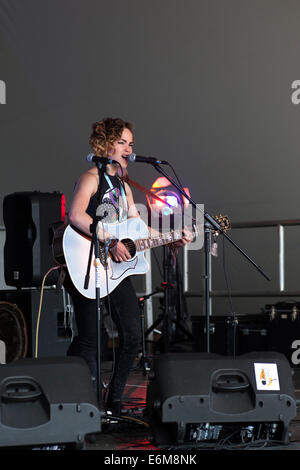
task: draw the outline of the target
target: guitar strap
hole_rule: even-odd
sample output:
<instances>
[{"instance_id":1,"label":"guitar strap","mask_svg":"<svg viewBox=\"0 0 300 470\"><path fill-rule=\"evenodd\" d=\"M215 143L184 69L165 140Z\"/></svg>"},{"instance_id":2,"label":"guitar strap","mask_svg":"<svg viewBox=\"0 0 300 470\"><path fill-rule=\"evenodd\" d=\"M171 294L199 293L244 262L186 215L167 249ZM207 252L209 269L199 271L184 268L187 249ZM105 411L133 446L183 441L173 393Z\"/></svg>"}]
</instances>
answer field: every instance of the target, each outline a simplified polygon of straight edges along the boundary
<instances>
[{"instance_id":1,"label":"guitar strap","mask_svg":"<svg viewBox=\"0 0 300 470\"><path fill-rule=\"evenodd\" d=\"M169 205L170 206L167 202L159 197L154 193L150 190L144 187L138 183L131 179L127 176L127 177L123 179L126 182L130 185L134 186L137 189L149 196L159 201L165 205Z\"/></svg>"}]
</instances>

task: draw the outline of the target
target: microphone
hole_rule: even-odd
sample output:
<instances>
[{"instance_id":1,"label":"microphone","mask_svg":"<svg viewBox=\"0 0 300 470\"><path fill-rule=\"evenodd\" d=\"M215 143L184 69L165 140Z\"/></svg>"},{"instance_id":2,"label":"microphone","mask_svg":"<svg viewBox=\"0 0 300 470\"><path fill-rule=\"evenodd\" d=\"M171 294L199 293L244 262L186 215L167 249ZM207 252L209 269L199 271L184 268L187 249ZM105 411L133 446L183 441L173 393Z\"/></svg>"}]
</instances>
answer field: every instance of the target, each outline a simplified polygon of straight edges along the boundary
<instances>
[{"instance_id":1,"label":"microphone","mask_svg":"<svg viewBox=\"0 0 300 470\"><path fill-rule=\"evenodd\" d=\"M105 157L99 157L93 154L94 153L89 153L86 158L86 159L88 162L92 162L104 164L108 164L119 163L114 160L109 159Z\"/></svg>"},{"instance_id":2,"label":"microphone","mask_svg":"<svg viewBox=\"0 0 300 470\"><path fill-rule=\"evenodd\" d=\"M139 162L153 164L168 164L168 162L163 160L160 160L154 157L148 156L150 157L144 156L139 156L133 153L131 153L128 157L128 161L131 162Z\"/></svg>"}]
</instances>

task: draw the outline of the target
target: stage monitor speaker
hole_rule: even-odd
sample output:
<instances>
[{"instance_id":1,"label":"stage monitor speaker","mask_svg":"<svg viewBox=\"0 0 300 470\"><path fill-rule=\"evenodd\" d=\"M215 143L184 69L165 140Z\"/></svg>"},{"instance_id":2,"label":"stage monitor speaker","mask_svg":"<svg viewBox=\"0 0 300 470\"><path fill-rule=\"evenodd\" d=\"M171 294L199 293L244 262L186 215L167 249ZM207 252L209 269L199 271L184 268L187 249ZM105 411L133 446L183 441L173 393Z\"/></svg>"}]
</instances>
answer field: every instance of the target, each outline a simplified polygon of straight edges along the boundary
<instances>
[{"instance_id":1,"label":"stage monitor speaker","mask_svg":"<svg viewBox=\"0 0 300 470\"><path fill-rule=\"evenodd\" d=\"M64 219L65 203L65 199L63 194L57 192L49 193L35 192L19 192L10 194L5 196L3 202L3 217L6 230L6 238L4 248L4 275L5 281L8 286L22 287L34 287L41 286L44 276L53 265L52 247L53 227ZM56 283L57 275L55 271L46 278L45 285L52 285Z\"/></svg>"},{"instance_id":2,"label":"stage monitor speaker","mask_svg":"<svg viewBox=\"0 0 300 470\"><path fill-rule=\"evenodd\" d=\"M64 446L71 445L83 448L85 435L101 431L101 418L97 403L96 393L93 388L90 372L85 362L78 357L61 358L23 359L0 366L0 446L6 448L18 447L43 448L50 445Z\"/></svg>"},{"instance_id":3,"label":"stage monitor speaker","mask_svg":"<svg viewBox=\"0 0 300 470\"><path fill-rule=\"evenodd\" d=\"M274 441L287 442L289 438L288 427L290 422L296 415L296 406L290 366L286 358L278 353L259 352L245 354L235 358L208 353L165 354L154 358L147 393L147 412L154 431L156 442L161 445L179 444L200 445L222 442L229 445L234 443L251 445L252 442Z\"/></svg>"}]
</instances>

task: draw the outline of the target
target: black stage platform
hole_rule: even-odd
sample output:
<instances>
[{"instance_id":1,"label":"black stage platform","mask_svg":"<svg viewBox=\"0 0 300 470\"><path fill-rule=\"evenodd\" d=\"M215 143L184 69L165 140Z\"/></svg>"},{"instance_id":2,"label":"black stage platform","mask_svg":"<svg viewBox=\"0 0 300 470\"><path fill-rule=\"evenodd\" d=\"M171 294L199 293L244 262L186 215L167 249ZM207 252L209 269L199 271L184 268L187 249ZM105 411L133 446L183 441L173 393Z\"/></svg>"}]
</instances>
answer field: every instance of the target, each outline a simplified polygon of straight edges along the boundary
<instances>
[{"instance_id":1,"label":"black stage platform","mask_svg":"<svg viewBox=\"0 0 300 470\"><path fill-rule=\"evenodd\" d=\"M226 428L220 439L204 439L176 444L163 438L157 422L153 422L153 416L149 415L147 399L147 392L150 388L151 378L150 373L144 370L138 358L131 372L125 389L122 412L117 417L107 412L99 420L99 432L94 432L85 436L80 443L49 445L40 445L21 447L17 441L13 443L14 448L0 448L3 451L24 451L33 450L43 454L47 451L77 451L79 456L84 451L100 451L104 458L111 459L119 455L135 455L135 451L140 451L140 455L153 455L160 459L165 452L170 452L177 456L177 461L167 463L179 463L177 455L184 455L189 458L201 451L239 451L248 450L253 451L272 450L293 451L300 450L300 368L291 369L287 362L287 367L281 379L279 400L284 400L285 384L291 376L290 389L293 396L294 413L293 417L288 423L288 438L283 440L270 437L263 438L267 434L260 431L262 437L258 440L246 434L251 427L244 425L244 435L243 440L234 438L240 435L240 424L237 429ZM199 388L199 371L206 364L200 363L200 369L195 363L195 373L181 369L176 361L170 365L170 374L164 385L168 389L168 383L175 383L178 388L184 377L191 377ZM112 373L112 361L102 362L102 382L106 387ZM275 410L275 420L283 421L276 401L271 403ZM258 421L264 422L265 411L263 407ZM225 422L228 427L236 422L227 423L228 416L224 410ZM205 402L200 412L205 414L207 406ZM199 399L195 409L191 406L192 414L199 407ZM157 358L161 359L160 355L151 358L151 364ZM180 357L188 357L189 353L180 353ZM153 464L163 463L162 459L156 462L154 457ZM225 408L232 405L221 403ZM23 433L30 431L27 426ZM250 413L244 413L249 419ZM66 452L54 452L60 455ZM110 460L103 463L112 463ZM139 463L145 463L147 459ZM182 463L188 463L185 459Z\"/></svg>"}]
</instances>

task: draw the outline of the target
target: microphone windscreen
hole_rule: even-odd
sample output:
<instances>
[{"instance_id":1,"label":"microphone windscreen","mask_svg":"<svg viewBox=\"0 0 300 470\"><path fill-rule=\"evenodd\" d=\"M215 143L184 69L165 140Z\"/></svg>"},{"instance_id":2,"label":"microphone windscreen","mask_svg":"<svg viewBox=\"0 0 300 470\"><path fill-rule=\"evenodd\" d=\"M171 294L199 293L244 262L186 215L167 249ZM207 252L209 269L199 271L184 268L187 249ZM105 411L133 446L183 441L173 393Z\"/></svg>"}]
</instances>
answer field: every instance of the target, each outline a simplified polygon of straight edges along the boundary
<instances>
[{"instance_id":1,"label":"microphone windscreen","mask_svg":"<svg viewBox=\"0 0 300 470\"><path fill-rule=\"evenodd\" d=\"M129 158L127 158L129 162L134 162L136 159L136 155L135 153L131 153L128 157Z\"/></svg>"},{"instance_id":2,"label":"microphone windscreen","mask_svg":"<svg viewBox=\"0 0 300 470\"><path fill-rule=\"evenodd\" d=\"M89 153L86 158L86 159L88 162L92 162L92 160L94 156L94 155L95 154Z\"/></svg>"}]
</instances>

